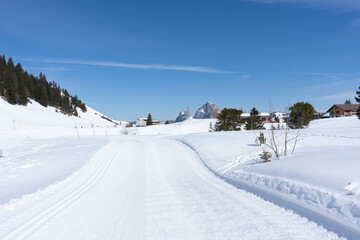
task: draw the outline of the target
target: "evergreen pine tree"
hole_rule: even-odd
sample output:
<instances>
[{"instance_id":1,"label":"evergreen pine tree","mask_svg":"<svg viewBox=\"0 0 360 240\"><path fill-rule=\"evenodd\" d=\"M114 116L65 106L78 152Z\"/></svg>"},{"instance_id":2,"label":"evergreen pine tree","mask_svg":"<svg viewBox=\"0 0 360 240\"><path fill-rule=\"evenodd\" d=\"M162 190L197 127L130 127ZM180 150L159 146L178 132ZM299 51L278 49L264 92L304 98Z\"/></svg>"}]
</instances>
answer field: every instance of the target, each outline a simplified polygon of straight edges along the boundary
<instances>
[{"instance_id":1,"label":"evergreen pine tree","mask_svg":"<svg viewBox=\"0 0 360 240\"><path fill-rule=\"evenodd\" d=\"M49 104L51 106L56 106L56 97L55 92L53 86L53 85L51 82L46 84L47 88L47 92Z\"/></svg>"},{"instance_id":2,"label":"evergreen pine tree","mask_svg":"<svg viewBox=\"0 0 360 240\"><path fill-rule=\"evenodd\" d=\"M149 112L147 119L146 125L149 126L149 125L153 125L152 117L150 113Z\"/></svg>"},{"instance_id":3,"label":"evergreen pine tree","mask_svg":"<svg viewBox=\"0 0 360 240\"><path fill-rule=\"evenodd\" d=\"M73 104L76 106L78 106L79 103L77 95L75 95L72 100Z\"/></svg>"},{"instance_id":4,"label":"evergreen pine tree","mask_svg":"<svg viewBox=\"0 0 360 240\"><path fill-rule=\"evenodd\" d=\"M35 83L35 78L34 76L30 74L27 79L26 84L25 82L27 90L29 94L29 98L34 99L35 97L35 86L34 81ZM27 75L27 72L26 73Z\"/></svg>"},{"instance_id":5,"label":"evergreen pine tree","mask_svg":"<svg viewBox=\"0 0 360 240\"><path fill-rule=\"evenodd\" d=\"M266 143L266 139L263 133L261 131L258 137L256 137L255 142L260 146Z\"/></svg>"},{"instance_id":6,"label":"evergreen pine tree","mask_svg":"<svg viewBox=\"0 0 360 240\"><path fill-rule=\"evenodd\" d=\"M255 108L251 109L250 116L247 120L246 124L245 125L245 129L248 130L255 130L264 129L264 123L261 118L259 111L254 107Z\"/></svg>"},{"instance_id":7,"label":"evergreen pine tree","mask_svg":"<svg viewBox=\"0 0 360 240\"><path fill-rule=\"evenodd\" d=\"M6 97L7 99L10 104L16 104L16 86L13 78L13 74L8 70L6 73L5 79Z\"/></svg>"},{"instance_id":8,"label":"evergreen pine tree","mask_svg":"<svg viewBox=\"0 0 360 240\"><path fill-rule=\"evenodd\" d=\"M87 110L86 105L83 103L81 103L80 108L83 112L86 112Z\"/></svg>"},{"instance_id":9,"label":"evergreen pine tree","mask_svg":"<svg viewBox=\"0 0 360 240\"><path fill-rule=\"evenodd\" d=\"M5 77L4 77L6 66L6 61L4 56L0 56L0 96L4 96L5 92Z\"/></svg>"},{"instance_id":10,"label":"evergreen pine tree","mask_svg":"<svg viewBox=\"0 0 360 240\"><path fill-rule=\"evenodd\" d=\"M241 126L243 122L241 118L242 110L240 110L232 108L224 108L218 116L218 120L215 125L215 131L237 131L241 130Z\"/></svg>"},{"instance_id":11,"label":"evergreen pine tree","mask_svg":"<svg viewBox=\"0 0 360 240\"><path fill-rule=\"evenodd\" d=\"M355 97L356 102L359 103L360 103L360 85L359 87L359 91L356 91L357 97ZM360 106L357 111L357 114L355 114L359 117L357 118L360 119Z\"/></svg>"},{"instance_id":12,"label":"evergreen pine tree","mask_svg":"<svg viewBox=\"0 0 360 240\"><path fill-rule=\"evenodd\" d=\"M12 59L11 56L8 60L7 65L9 70L12 71L14 70L14 64Z\"/></svg>"},{"instance_id":13,"label":"evergreen pine tree","mask_svg":"<svg viewBox=\"0 0 360 240\"><path fill-rule=\"evenodd\" d=\"M47 107L48 105L48 99L47 92L46 88L44 84L41 84L39 95L39 100L38 102L43 106Z\"/></svg>"},{"instance_id":14,"label":"evergreen pine tree","mask_svg":"<svg viewBox=\"0 0 360 240\"><path fill-rule=\"evenodd\" d=\"M310 103L298 102L288 109L290 110L290 111L288 123L289 127L294 129L302 128L310 123L310 121L314 119L314 108Z\"/></svg>"},{"instance_id":15,"label":"evergreen pine tree","mask_svg":"<svg viewBox=\"0 0 360 240\"><path fill-rule=\"evenodd\" d=\"M28 99L27 96L25 84L23 80L20 80L19 85L19 92L18 90L19 96L18 103L22 105L26 105L28 103Z\"/></svg>"},{"instance_id":16,"label":"evergreen pine tree","mask_svg":"<svg viewBox=\"0 0 360 240\"><path fill-rule=\"evenodd\" d=\"M272 155L270 152L263 150L261 154L259 154L260 158L262 159L264 163L266 162L270 162L270 159Z\"/></svg>"},{"instance_id":17,"label":"evergreen pine tree","mask_svg":"<svg viewBox=\"0 0 360 240\"><path fill-rule=\"evenodd\" d=\"M1 65L0 68L0 96L4 96L5 90L4 82L5 84L5 82L3 74L3 70L1 69Z\"/></svg>"}]
</instances>

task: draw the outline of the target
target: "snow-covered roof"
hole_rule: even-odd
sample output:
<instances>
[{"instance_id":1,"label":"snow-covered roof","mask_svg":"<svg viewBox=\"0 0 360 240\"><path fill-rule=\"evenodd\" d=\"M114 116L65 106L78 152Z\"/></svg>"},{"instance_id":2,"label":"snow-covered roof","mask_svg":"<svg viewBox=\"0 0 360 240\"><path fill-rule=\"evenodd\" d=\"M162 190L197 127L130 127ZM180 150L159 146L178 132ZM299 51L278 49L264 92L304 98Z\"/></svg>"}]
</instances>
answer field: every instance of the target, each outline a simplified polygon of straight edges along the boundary
<instances>
[{"instance_id":1,"label":"snow-covered roof","mask_svg":"<svg viewBox=\"0 0 360 240\"><path fill-rule=\"evenodd\" d=\"M265 117L270 117L270 114L268 113L260 113L260 116ZM241 117L250 117L250 113L243 113L242 112Z\"/></svg>"}]
</instances>

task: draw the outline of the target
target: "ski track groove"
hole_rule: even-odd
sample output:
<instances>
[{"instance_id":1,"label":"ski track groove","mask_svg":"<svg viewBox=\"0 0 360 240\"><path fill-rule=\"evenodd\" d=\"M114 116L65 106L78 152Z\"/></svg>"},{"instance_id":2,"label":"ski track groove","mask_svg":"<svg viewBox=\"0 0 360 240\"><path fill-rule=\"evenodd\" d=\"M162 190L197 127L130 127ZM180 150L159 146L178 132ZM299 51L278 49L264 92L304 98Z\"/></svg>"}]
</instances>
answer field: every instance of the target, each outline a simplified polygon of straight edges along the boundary
<instances>
[{"instance_id":1,"label":"ski track groove","mask_svg":"<svg viewBox=\"0 0 360 240\"><path fill-rule=\"evenodd\" d=\"M1 239L8 240L29 238L36 239L48 239L52 236L62 239L263 239L279 240L296 239L339 239L336 235L325 230L309 220L262 199L251 193L237 188L221 179L206 167L198 153L181 142L169 139L146 138L139 140L130 139L119 144L115 140L100 149L86 170L75 176L74 180L79 180L75 187L68 184L61 185L54 193L50 194L49 201L39 199L38 203L40 210L30 212L24 215L33 217L24 221L20 221L21 213L10 219L18 226ZM78 221L86 216L86 221ZM75 236L72 231L78 231ZM58 229L61 225L65 229Z\"/></svg>"},{"instance_id":2,"label":"ski track groove","mask_svg":"<svg viewBox=\"0 0 360 240\"><path fill-rule=\"evenodd\" d=\"M195 172L193 172L192 176L195 176L197 180L193 181L197 183L197 188L202 189L211 189L220 194L234 205L240 204L239 203L239 198L235 197L228 192L221 188L216 184L212 184L206 179L202 176ZM270 233L266 233L256 224L249 218L247 220L249 224L249 225L263 236L268 236L272 234ZM256 208L251 205L251 213L254 215L258 215L259 213L254 211ZM240 233L240 238L245 237L244 235ZM264 226L265 225L271 224L269 222L265 222ZM274 237L273 235L271 239L275 239L275 235ZM215 179L218 180L216 176L214 175ZM185 165L188 162L184 161ZM189 165L188 168L190 169Z\"/></svg>"},{"instance_id":3,"label":"ski track groove","mask_svg":"<svg viewBox=\"0 0 360 240\"><path fill-rule=\"evenodd\" d=\"M126 215L119 215L112 225L111 230L111 239L123 239L125 235L126 236L130 239L141 239L138 235L141 233L135 232L132 233L131 236L127 236L127 234L124 230L124 224L129 222L129 219L132 216L129 216L129 212L125 212ZM135 181L130 181L127 179L125 180L127 188L126 191L129 194L126 194L125 198L122 202L121 204L121 208L124 209L131 207L132 201L131 203L131 198L132 194L134 194L141 198L134 189L138 186L140 186L141 180L140 178L141 174L137 175ZM128 218L124 216L126 216L130 217ZM133 223L136 224L140 224L138 223Z\"/></svg>"},{"instance_id":4,"label":"ski track groove","mask_svg":"<svg viewBox=\"0 0 360 240\"><path fill-rule=\"evenodd\" d=\"M7 240L15 240L24 239L30 235L49 220L61 212L74 202L82 197L90 190L95 186L99 179L103 176L113 160L120 149L119 144L109 143L110 146L104 146L111 149L106 151L107 156L103 158L103 161L99 169L87 180L85 184L76 189L71 193L61 200L57 202L41 212L36 216L24 222L17 228L5 236L0 239Z\"/></svg>"}]
</instances>

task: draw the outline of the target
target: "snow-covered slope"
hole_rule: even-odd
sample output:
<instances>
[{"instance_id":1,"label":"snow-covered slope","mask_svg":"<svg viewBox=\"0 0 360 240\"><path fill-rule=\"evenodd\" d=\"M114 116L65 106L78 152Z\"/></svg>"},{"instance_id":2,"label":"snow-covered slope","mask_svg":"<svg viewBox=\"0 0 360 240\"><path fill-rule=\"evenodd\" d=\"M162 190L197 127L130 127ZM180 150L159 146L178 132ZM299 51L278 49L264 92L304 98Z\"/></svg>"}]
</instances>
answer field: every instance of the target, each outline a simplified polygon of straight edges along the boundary
<instances>
[{"instance_id":1,"label":"snow-covered slope","mask_svg":"<svg viewBox=\"0 0 360 240\"><path fill-rule=\"evenodd\" d=\"M297 210L308 217L315 217L324 224L330 224L332 228L339 226L330 219L341 222L360 232L360 157L360 121L355 117L346 117L348 118L322 119L313 121L305 131L293 155L284 156L277 160L273 157L271 163L262 163L260 158L261 148L255 144L254 140L260 131L219 132L188 135L174 138L196 151L207 166L219 176L229 182L279 204L292 209L296 206ZM269 140L269 130L261 130ZM280 129L277 134L282 134Z\"/></svg>"},{"instance_id":2,"label":"snow-covered slope","mask_svg":"<svg viewBox=\"0 0 360 240\"><path fill-rule=\"evenodd\" d=\"M188 120L181 122L172 124L160 125L156 125L144 127L133 129L133 131L136 131L136 135L173 135L199 133L209 132L209 127L211 122L214 126L216 119L188 119Z\"/></svg>"},{"instance_id":3,"label":"snow-covered slope","mask_svg":"<svg viewBox=\"0 0 360 240\"><path fill-rule=\"evenodd\" d=\"M87 106L87 112L83 112L79 109L77 109L79 117L65 115L59 112L53 107L44 107L35 101L31 100L27 106L16 105L12 105L6 102L4 99L0 98L0 140L5 138L9 139L12 136L41 137L51 137L71 135L75 133L75 126L79 129L94 128L112 128L121 123L118 121L112 120L102 114Z\"/></svg>"},{"instance_id":4,"label":"snow-covered slope","mask_svg":"<svg viewBox=\"0 0 360 240\"><path fill-rule=\"evenodd\" d=\"M0 204L23 195L35 192L68 177L85 164L99 148L108 143L106 137L113 135L120 135L126 122L115 121L87 106L87 112L83 112L79 109L77 109L79 117L65 115L59 112L53 107L44 107L35 101L31 100L27 106L15 105L10 104L0 97L0 150L5 156L0 158Z\"/></svg>"},{"instance_id":5,"label":"snow-covered slope","mask_svg":"<svg viewBox=\"0 0 360 240\"><path fill-rule=\"evenodd\" d=\"M13 127L13 119L15 122L15 127L17 128L22 127L27 128L28 126L35 127L39 126L40 127L94 127L96 126L101 127L105 127L114 126L115 122L113 123L103 118L101 118L102 114L87 106L87 112L83 112L78 108L79 117L73 116L69 116L56 111L55 107L44 107L35 101L31 100L27 106L16 105L12 105L6 102L4 99L0 98L0 104L1 120L0 125L3 130L3 128L12 129Z\"/></svg>"}]
</instances>

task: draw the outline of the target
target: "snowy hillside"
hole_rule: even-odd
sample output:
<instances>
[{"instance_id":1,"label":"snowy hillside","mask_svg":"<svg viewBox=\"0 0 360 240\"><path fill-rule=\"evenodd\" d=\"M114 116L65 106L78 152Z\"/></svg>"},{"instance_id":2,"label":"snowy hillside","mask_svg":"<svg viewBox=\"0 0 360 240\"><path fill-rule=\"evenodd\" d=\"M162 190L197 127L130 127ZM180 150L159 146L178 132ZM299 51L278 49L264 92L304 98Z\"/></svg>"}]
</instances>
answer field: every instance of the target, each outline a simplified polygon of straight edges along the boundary
<instances>
[{"instance_id":1,"label":"snowy hillside","mask_svg":"<svg viewBox=\"0 0 360 240\"><path fill-rule=\"evenodd\" d=\"M4 99L0 98L0 111L1 115L0 122L0 139L8 138L12 135L20 135L30 137L47 137L64 136L69 135L70 131L73 135L75 132L74 128L76 127L80 129L91 128L112 128L116 126L119 126L120 122L111 119L89 107L87 107L87 112L82 112L79 108L78 111L79 117L66 115L59 112L53 107L44 107L35 101L31 100L27 106L17 105L12 105L6 102Z\"/></svg>"},{"instance_id":2,"label":"snowy hillside","mask_svg":"<svg viewBox=\"0 0 360 240\"><path fill-rule=\"evenodd\" d=\"M120 122L109 118L87 106L87 110L85 113L78 109L79 117L66 115L59 112L53 107L44 107L35 101L31 100L27 106L17 105L11 105L0 97L0 149L6 157L0 158L1 167L0 170L0 189L4 189L0 192L0 204L5 202L13 198L18 198L25 194L29 194L68 177L83 166L93 155L98 150L108 142L105 137L108 135L119 135L126 122Z\"/></svg>"}]
</instances>

